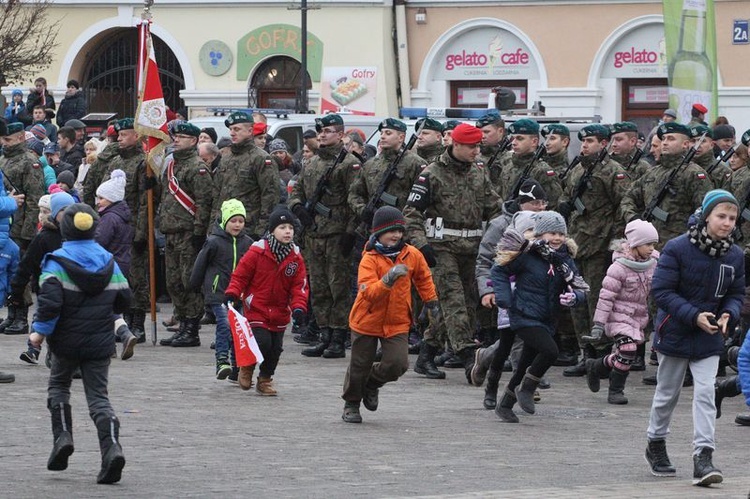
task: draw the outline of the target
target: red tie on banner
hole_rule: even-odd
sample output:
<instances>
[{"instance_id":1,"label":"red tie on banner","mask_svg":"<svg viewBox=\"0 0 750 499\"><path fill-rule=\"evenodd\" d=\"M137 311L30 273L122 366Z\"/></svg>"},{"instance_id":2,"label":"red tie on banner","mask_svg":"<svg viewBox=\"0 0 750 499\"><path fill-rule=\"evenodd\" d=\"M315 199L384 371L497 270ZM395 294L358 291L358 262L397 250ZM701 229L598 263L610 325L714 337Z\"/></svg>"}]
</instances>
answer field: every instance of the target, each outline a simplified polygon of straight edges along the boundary
<instances>
[{"instance_id":1,"label":"red tie on banner","mask_svg":"<svg viewBox=\"0 0 750 499\"><path fill-rule=\"evenodd\" d=\"M237 367L244 367L262 363L264 359L256 339L246 318L230 304L228 306L228 320L233 337L236 363Z\"/></svg>"}]
</instances>

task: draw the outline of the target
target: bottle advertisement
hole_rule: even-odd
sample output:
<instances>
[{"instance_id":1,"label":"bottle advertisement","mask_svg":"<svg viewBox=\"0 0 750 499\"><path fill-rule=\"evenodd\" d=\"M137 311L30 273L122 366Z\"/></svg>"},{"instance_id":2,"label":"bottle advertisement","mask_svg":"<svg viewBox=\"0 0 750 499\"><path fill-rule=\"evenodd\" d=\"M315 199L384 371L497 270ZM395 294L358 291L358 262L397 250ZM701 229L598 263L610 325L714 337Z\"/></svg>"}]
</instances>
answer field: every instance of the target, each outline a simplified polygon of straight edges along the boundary
<instances>
[{"instance_id":1,"label":"bottle advertisement","mask_svg":"<svg viewBox=\"0 0 750 499\"><path fill-rule=\"evenodd\" d=\"M714 7L714 0L664 0L663 5L666 49L668 65L669 91L669 107L677 111L679 122L687 124L691 121L691 109L694 104L699 103L709 109L705 119L709 123L718 115L716 33Z\"/></svg>"}]
</instances>

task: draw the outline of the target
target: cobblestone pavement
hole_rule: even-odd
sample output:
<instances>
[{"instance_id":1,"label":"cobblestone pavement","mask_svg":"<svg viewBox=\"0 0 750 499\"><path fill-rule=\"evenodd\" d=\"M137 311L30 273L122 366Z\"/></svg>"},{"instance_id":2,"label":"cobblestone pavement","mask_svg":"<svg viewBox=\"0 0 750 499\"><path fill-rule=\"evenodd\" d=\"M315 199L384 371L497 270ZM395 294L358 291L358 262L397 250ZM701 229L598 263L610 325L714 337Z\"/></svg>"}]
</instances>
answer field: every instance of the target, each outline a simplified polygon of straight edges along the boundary
<instances>
[{"instance_id":1,"label":"cobblestone pavement","mask_svg":"<svg viewBox=\"0 0 750 499\"><path fill-rule=\"evenodd\" d=\"M643 373L633 373L625 390L631 404L618 407L606 404L606 387L598 394L589 393L584 378L564 378L560 367L548 372L552 388L544 391L535 416L519 413L521 424L501 424L492 411L482 409L483 390L468 386L461 370L448 370L447 380L433 382L410 371L398 382L382 388L378 412L363 411L364 424L354 425L341 422L341 387L348 360L305 359L289 334L275 380L280 396L267 399L214 378L213 352L209 348L214 327L203 325L200 348L172 348L139 344L131 361L113 359L110 375L110 397L122 424L121 439L127 462L120 485L95 485L100 459L95 429L90 420L79 380L74 381L72 399L76 450L66 472L47 472L46 462L52 441L46 402L47 368L25 365L17 358L25 344L25 337L0 335L0 370L16 374L16 383L0 386L0 497L17 498L66 497L345 497L595 498L746 498L750 489L749 446L750 428L734 425L734 415L747 409L741 397L724 401L724 417L718 421L715 464L724 471L725 483L709 489L692 487L690 390L682 393L667 448L678 471L676 479L652 478L643 457L648 413L653 389L639 383ZM158 323L172 312L163 304ZM168 335L160 324L160 338Z\"/></svg>"}]
</instances>

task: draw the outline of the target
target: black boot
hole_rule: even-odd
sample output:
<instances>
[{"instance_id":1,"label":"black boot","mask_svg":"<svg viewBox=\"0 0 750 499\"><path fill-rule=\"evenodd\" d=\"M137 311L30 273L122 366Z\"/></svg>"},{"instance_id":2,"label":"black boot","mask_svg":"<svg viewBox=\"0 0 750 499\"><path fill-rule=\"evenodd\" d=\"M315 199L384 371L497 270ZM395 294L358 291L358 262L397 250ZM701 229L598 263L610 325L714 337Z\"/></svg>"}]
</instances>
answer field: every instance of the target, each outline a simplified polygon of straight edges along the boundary
<instances>
[{"instance_id":1,"label":"black boot","mask_svg":"<svg viewBox=\"0 0 750 499\"><path fill-rule=\"evenodd\" d=\"M438 370L438 369L434 362L434 358L437 352L437 348L431 345L426 341L423 340L421 344L419 355L415 364L414 369L416 373L424 375L430 379L445 379L445 372Z\"/></svg>"},{"instance_id":2,"label":"black boot","mask_svg":"<svg viewBox=\"0 0 750 499\"><path fill-rule=\"evenodd\" d=\"M698 454L693 456L694 464L693 485L706 486L716 483L721 483L723 480L723 476L721 471L712 464L712 457L713 449L703 447Z\"/></svg>"},{"instance_id":3,"label":"black boot","mask_svg":"<svg viewBox=\"0 0 750 499\"><path fill-rule=\"evenodd\" d=\"M739 425L746 426L750 426L750 413L748 414L738 414L735 419L735 423Z\"/></svg>"},{"instance_id":4,"label":"black boot","mask_svg":"<svg viewBox=\"0 0 750 499\"><path fill-rule=\"evenodd\" d=\"M520 385L516 387L515 392L516 398L521 409L530 414L534 414L535 412L534 392L539 384L540 379L528 373L527 371Z\"/></svg>"},{"instance_id":5,"label":"black boot","mask_svg":"<svg viewBox=\"0 0 750 499\"><path fill-rule=\"evenodd\" d=\"M495 412L498 418L507 423L518 423L519 419L518 418L512 409L516 401L516 397L513 393L506 389L502 398L495 408Z\"/></svg>"},{"instance_id":6,"label":"black boot","mask_svg":"<svg viewBox=\"0 0 750 499\"><path fill-rule=\"evenodd\" d=\"M324 358L345 358L345 344L347 333L347 329L333 329L332 331L331 340L327 348L323 351L322 356Z\"/></svg>"},{"instance_id":7,"label":"black boot","mask_svg":"<svg viewBox=\"0 0 750 499\"><path fill-rule=\"evenodd\" d=\"M309 326L302 326L297 329L296 333L298 333L293 336L293 340L297 343L310 345L311 344L316 344L318 340L318 335Z\"/></svg>"},{"instance_id":8,"label":"black boot","mask_svg":"<svg viewBox=\"0 0 750 499\"><path fill-rule=\"evenodd\" d=\"M458 352L458 355L462 361L464 367L465 375L468 384L472 384L471 372L472 372L476 358L477 346L471 346L463 349Z\"/></svg>"},{"instance_id":9,"label":"black boot","mask_svg":"<svg viewBox=\"0 0 750 499\"><path fill-rule=\"evenodd\" d=\"M125 464L125 459L119 441L119 421L115 415L107 417L103 417L96 420L96 424L102 458L101 469L97 478L97 483L102 484L110 484L118 482L121 478L121 474ZM201 318L196 318L196 324Z\"/></svg>"},{"instance_id":10,"label":"black boot","mask_svg":"<svg viewBox=\"0 0 750 499\"><path fill-rule=\"evenodd\" d=\"M320 330L320 338L318 343L311 347L302 350L301 355L309 357L318 357L322 356L323 352L327 349L331 341L332 333L330 328L326 327L322 327Z\"/></svg>"},{"instance_id":11,"label":"black boot","mask_svg":"<svg viewBox=\"0 0 750 499\"><path fill-rule=\"evenodd\" d=\"M608 403L615 405L624 405L628 403L628 399L624 396L624 389L629 372L630 371L622 371L618 369L612 369L609 375L610 380L608 394Z\"/></svg>"},{"instance_id":12,"label":"black boot","mask_svg":"<svg viewBox=\"0 0 750 499\"><path fill-rule=\"evenodd\" d=\"M596 394L600 389L600 382L602 371L609 371L604 362L604 357L599 359L588 359L586 363L587 375L587 382L589 389Z\"/></svg>"},{"instance_id":13,"label":"black boot","mask_svg":"<svg viewBox=\"0 0 750 499\"><path fill-rule=\"evenodd\" d=\"M4 333L7 335L24 335L28 334L29 330L27 317L28 315L28 306L16 307L15 312L14 321L5 328Z\"/></svg>"},{"instance_id":14,"label":"black boot","mask_svg":"<svg viewBox=\"0 0 750 499\"><path fill-rule=\"evenodd\" d=\"M646 367L645 366L645 343L640 343L642 344L637 345L635 361L631 364L630 371L645 371Z\"/></svg>"},{"instance_id":15,"label":"black boot","mask_svg":"<svg viewBox=\"0 0 750 499\"><path fill-rule=\"evenodd\" d=\"M173 340L171 344L172 347L200 347L200 341L199 333L200 323L200 317L195 317L193 318L185 319L184 333Z\"/></svg>"},{"instance_id":16,"label":"black boot","mask_svg":"<svg viewBox=\"0 0 750 499\"><path fill-rule=\"evenodd\" d=\"M737 386L738 381L737 376L732 376L716 383L715 390L716 419L721 418L721 408L722 402L725 397L734 397L741 394L741 390Z\"/></svg>"},{"instance_id":17,"label":"black boot","mask_svg":"<svg viewBox=\"0 0 750 499\"><path fill-rule=\"evenodd\" d=\"M15 320L16 311L16 307L10 303L8 303L7 308L8 312L7 316L0 324L0 334L2 334L8 326L12 324Z\"/></svg>"},{"instance_id":18,"label":"black boot","mask_svg":"<svg viewBox=\"0 0 750 499\"><path fill-rule=\"evenodd\" d=\"M449 369L459 369L464 367L464 364L460 356L454 353L450 356L446 358L442 364L442 367Z\"/></svg>"},{"instance_id":19,"label":"black boot","mask_svg":"<svg viewBox=\"0 0 750 499\"><path fill-rule=\"evenodd\" d=\"M71 406L68 404L61 403L54 406L49 406L51 417L54 445L47 464L47 469L53 471L58 471L65 470L68 466L68 457L74 453L74 447L72 435L72 423Z\"/></svg>"},{"instance_id":20,"label":"black boot","mask_svg":"<svg viewBox=\"0 0 750 499\"><path fill-rule=\"evenodd\" d=\"M651 468L651 473L655 476L675 476L676 470L674 466L672 465L667 453L665 440L661 439L648 441L645 457Z\"/></svg>"},{"instance_id":21,"label":"black boot","mask_svg":"<svg viewBox=\"0 0 750 499\"><path fill-rule=\"evenodd\" d=\"M133 310L132 315L132 321L130 326L129 326L132 333L137 339L137 343L145 343L146 339L145 326L145 319L146 313L142 310Z\"/></svg>"},{"instance_id":22,"label":"black boot","mask_svg":"<svg viewBox=\"0 0 750 499\"><path fill-rule=\"evenodd\" d=\"M436 350L436 355L434 359L434 362L437 367L443 367L445 363L455 355L454 351L449 344L443 351L439 353Z\"/></svg>"},{"instance_id":23,"label":"black boot","mask_svg":"<svg viewBox=\"0 0 750 499\"><path fill-rule=\"evenodd\" d=\"M483 404L485 409L490 410L494 409L497 405L497 393L501 376L501 372L490 369L488 373Z\"/></svg>"},{"instance_id":24,"label":"black boot","mask_svg":"<svg viewBox=\"0 0 750 499\"><path fill-rule=\"evenodd\" d=\"M596 351L592 346L587 344L583 350L583 357L579 363L573 366L567 368L563 370L563 376L568 377L581 377L587 375L586 365L586 361L591 358L597 358Z\"/></svg>"},{"instance_id":25,"label":"black boot","mask_svg":"<svg viewBox=\"0 0 750 499\"><path fill-rule=\"evenodd\" d=\"M186 325L185 321L179 319L179 326L178 330L173 333L170 337L159 340L159 344L163 346L172 346L172 342L179 337L184 334L184 329Z\"/></svg>"}]
</instances>

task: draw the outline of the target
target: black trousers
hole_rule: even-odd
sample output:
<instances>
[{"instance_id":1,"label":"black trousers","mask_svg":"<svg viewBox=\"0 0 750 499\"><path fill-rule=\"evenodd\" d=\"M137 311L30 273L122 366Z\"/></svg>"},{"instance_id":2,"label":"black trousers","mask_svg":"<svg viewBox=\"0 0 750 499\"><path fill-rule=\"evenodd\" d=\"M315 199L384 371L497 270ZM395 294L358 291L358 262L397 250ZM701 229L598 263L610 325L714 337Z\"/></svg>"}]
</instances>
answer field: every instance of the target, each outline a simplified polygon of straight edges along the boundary
<instances>
[{"instance_id":1,"label":"black trousers","mask_svg":"<svg viewBox=\"0 0 750 499\"><path fill-rule=\"evenodd\" d=\"M259 377L272 377L279 362L280 356L283 351L283 332L272 332L267 329L253 326L252 331L255 337L264 359L259 368Z\"/></svg>"},{"instance_id":2,"label":"black trousers","mask_svg":"<svg viewBox=\"0 0 750 499\"><path fill-rule=\"evenodd\" d=\"M513 332L523 340L524 344L517 368L507 386L510 391L513 391L521 382L528 369L528 373L534 377L541 378L553 364L558 357L559 351L553 336L544 328L540 327L528 327L517 329Z\"/></svg>"}]
</instances>

